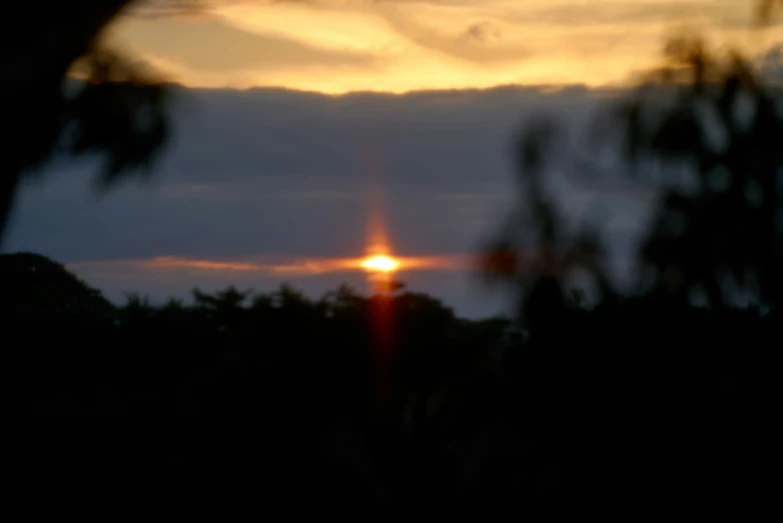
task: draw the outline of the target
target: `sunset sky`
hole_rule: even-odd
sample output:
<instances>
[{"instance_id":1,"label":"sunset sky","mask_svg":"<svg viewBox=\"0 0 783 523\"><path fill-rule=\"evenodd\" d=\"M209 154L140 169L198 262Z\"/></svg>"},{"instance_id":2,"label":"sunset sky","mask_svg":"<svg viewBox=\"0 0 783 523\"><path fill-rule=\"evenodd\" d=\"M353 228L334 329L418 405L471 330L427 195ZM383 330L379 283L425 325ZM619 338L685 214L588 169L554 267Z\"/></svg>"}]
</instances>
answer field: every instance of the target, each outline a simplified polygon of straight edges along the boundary
<instances>
[{"instance_id":1,"label":"sunset sky","mask_svg":"<svg viewBox=\"0 0 783 523\"><path fill-rule=\"evenodd\" d=\"M749 37L747 28L751 21L750 2L733 0L189 0L146 0L128 13L111 31L112 41L188 86L229 87L273 86L332 93L362 90L401 92L413 90L488 87L501 84L546 84L583 83L591 86L624 82L657 59L665 35L678 30L706 32L719 43L758 48L775 35Z\"/></svg>"},{"instance_id":2,"label":"sunset sky","mask_svg":"<svg viewBox=\"0 0 783 523\"><path fill-rule=\"evenodd\" d=\"M498 297L483 292L470 270L477 247L498 227L513 203L515 167L509 154L512 135L521 124L542 113L557 117L577 139L594 112L618 94L617 86L657 62L665 36L677 30L703 30L715 44L744 46L753 57L765 58L765 75L781 79L781 35L776 25L763 32L751 32L749 3L733 0L475 0L175 0L140 3L109 29L106 41L182 85L171 109L174 137L154 169L151 183L127 183L100 197L90 189L96 162L57 162L24 185L2 250L38 252L63 263L116 302L133 290L159 301L171 296L187 297L193 286L215 291L231 284L264 292L287 280L314 296L346 282L366 291L366 276L359 266L379 229L396 256L406 257L408 270L399 274L410 287L437 295L463 315L480 316L500 311ZM634 247L656 193L607 168L601 179L578 178L583 151L565 148L558 158L558 176L548 181L567 218L575 222L604 209L602 228L618 279L627 276Z\"/></svg>"}]
</instances>

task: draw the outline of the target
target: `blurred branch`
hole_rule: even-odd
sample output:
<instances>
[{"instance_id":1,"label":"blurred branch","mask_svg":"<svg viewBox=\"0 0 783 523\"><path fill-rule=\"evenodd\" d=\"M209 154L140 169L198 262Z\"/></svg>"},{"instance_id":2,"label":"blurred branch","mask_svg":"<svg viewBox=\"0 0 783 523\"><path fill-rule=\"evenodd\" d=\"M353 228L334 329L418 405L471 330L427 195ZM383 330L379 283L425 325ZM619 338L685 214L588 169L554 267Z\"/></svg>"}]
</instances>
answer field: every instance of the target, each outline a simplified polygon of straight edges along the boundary
<instances>
[{"instance_id":1,"label":"blurred branch","mask_svg":"<svg viewBox=\"0 0 783 523\"><path fill-rule=\"evenodd\" d=\"M518 177L520 182L516 206L505 227L480 255L479 266L488 282L506 284L521 290L520 310L526 318L528 326L541 320L556 320L569 304L561 280L579 270L587 272L595 279L603 296L607 298L615 293L603 268L603 250L594 231L587 227L572 237L563 233L563 219L555 202L546 192L544 178L550 168L552 159L562 155L560 130L554 118L537 118L522 130L515 143Z\"/></svg>"},{"instance_id":2,"label":"blurred branch","mask_svg":"<svg viewBox=\"0 0 783 523\"><path fill-rule=\"evenodd\" d=\"M148 73L117 53L99 49L83 57L89 74L78 94L66 100L64 119L64 129L68 129L71 135L64 137L69 141L61 151L68 154L104 153L107 158L100 179L101 188L105 188L126 173L137 167L149 166L168 138L169 128L165 111L170 95L169 89Z\"/></svg>"},{"instance_id":3,"label":"blurred branch","mask_svg":"<svg viewBox=\"0 0 783 523\"><path fill-rule=\"evenodd\" d=\"M6 27L0 33L0 65L5 73L0 92L8 107L4 125L0 130L0 140L6 145L5 156L0 172L0 243L22 175L45 164L57 154L106 153L107 159L101 181L105 184L118 180L121 175L148 163L160 149L169 136L164 111L168 93L162 84L125 57L100 47L100 38L103 28L130 4L130 0L76 0L68 2L57 2L43 9L36 3L18 3L14 18L6 18ZM67 82L79 83L68 76L75 63L87 69L85 81L75 96L66 94Z\"/></svg>"},{"instance_id":4,"label":"blurred branch","mask_svg":"<svg viewBox=\"0 0 783 523\"><path fill-rule=\"evenodd\" d=\"M642 166L654 164L671 176L664 185L651 228L647 232L637 257L644 273L651 275L638 290L685 301L700 292L706 295L708 305L720 308L744 292L765 306L779 305L783 298L783 278L777 269L783 262L783 236L779 216L783 215L783 200L777 180L783 157L778 138L783 135L783 116L775 93L766 89L752 63L736 51L724 57L712 53L702 38L689 35L669 40L664 49L662 66L650 72L645 82L601 116L606 118L599 134L614 148L621 143L630 174ZM539 119L526 126L517 142L517 163L522 183L512 225L503 230L483 253L480 263L488 279L519 287L525 296L522 310L544 318L557 316L558 304L566 303L562 281L572 270L587 270L606 298L615 295L603 265L604 251L592 226L569 238L564 235L559 211L544 189L544 176L556 167L554 160L564 156L554 120ZM758 2L758 22L766 25L783 1ZM697 181L695 189L683 189L682 180L691 175Z\"/></svg>"},{"instance_id":5,"label":"blurred branch","mask_svg":"<svg viewBox=\"0 0 783 523\"><path fill-rule=\"evenodd\" d=\"M757 23L764 25L768 24L777 11L783 7L783 1L779 0L756 0L756 11L755 15Z\"/></svg>"}]
</instances>

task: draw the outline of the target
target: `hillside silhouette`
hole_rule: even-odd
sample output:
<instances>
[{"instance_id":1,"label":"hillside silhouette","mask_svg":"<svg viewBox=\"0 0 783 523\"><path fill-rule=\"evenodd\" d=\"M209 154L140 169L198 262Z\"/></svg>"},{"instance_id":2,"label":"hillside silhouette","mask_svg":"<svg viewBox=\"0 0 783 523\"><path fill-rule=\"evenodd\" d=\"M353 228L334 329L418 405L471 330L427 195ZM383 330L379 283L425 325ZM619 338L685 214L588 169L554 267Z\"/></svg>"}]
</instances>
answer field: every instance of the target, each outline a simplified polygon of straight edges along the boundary
<instances>
[{"instance_id":1,"label":"hillside silhouette","mask_svg":"<svg viewBox=\"0 0 783 523\"><path fill-rule=\"evenodd\" d=\"M107 316L113 311L112 305L102 297L99 291L92 289L61 265L43 256L30 253L0 254L0 271L3 283L3 292L0 298L0 307L4 312L3 316L7 318L9 314L13 314L14 323L32 317L41 318L78 319Z\"/></svg>"}]
</instances>

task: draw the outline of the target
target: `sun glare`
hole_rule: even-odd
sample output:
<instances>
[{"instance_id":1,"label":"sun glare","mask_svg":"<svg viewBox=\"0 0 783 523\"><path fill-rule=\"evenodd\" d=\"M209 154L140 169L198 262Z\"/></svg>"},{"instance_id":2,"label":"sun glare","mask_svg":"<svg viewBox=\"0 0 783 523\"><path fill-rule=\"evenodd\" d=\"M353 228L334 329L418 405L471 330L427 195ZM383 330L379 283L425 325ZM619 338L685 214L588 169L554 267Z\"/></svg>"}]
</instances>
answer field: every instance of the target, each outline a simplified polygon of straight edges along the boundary
<instances>
[{"instance_id":1,"label":"sun glare","mask_svg":"<svg viewBox=\"0 0 783 523\"><path fill-rule=\"evenodd\" d=\"M361 265L364 269L375 272L382 272L386 273L395 271L399 267L399 263L395 260L387 256L379 255L366 258Z\"/></svg>"}]
</instances>

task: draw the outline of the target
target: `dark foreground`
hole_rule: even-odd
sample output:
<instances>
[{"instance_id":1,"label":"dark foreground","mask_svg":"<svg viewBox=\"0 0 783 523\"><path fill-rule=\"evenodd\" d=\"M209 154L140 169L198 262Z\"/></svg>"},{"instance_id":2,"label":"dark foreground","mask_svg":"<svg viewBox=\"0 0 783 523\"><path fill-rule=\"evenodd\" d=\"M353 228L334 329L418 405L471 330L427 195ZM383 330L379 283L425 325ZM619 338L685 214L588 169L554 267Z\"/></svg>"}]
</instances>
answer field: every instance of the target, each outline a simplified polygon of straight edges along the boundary
<instances>
[{"instance_id":1,"label":"dark foreground","mask_svg":"<svg viewBox=\"0 0 783 523\"><path fill-rule=\"evenodd\" d=\"M363 298L343 289L314 302L285 287L273 295L250 297L231 289L216 295L197 294L194 306L152 307L137 299L117 309L51 261L31 255L1 256L2 304L3 470L7 500L58 507L114 503L114 507L141 507L156 501L177 504L183 511L207 504L253 507L254 513L287 519L308 516L362 517L374 521L427 517L469 519L531 515L714 516L739 507L744 514L767 507L777 498L778 398L780 314L747 309L715 312L639 299L588 310L570 304L558 313L557 328L522 337L508 320L464 321L430 296L400 291L391 298Z\"/></svg>"}]
</instances>

